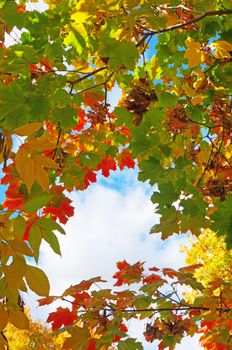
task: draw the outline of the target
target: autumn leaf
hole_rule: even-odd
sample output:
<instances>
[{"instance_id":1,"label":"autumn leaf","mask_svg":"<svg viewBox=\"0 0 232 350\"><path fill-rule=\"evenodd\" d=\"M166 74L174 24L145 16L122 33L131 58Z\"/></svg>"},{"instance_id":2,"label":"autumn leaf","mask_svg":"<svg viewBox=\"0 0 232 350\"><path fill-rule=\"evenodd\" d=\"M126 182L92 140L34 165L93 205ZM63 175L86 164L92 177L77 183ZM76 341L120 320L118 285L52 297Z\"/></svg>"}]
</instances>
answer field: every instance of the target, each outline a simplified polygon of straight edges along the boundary
<instances>
[{"instance_id":1,"label":"autumn leaf","mask_svg":"<svg viewBox=\"0 0 232 350\"><path fill-rule=\"evenodd\" d=\"M232 56L231 54L232 50L232 45L230 42L223 40L217 40L219 41L215 41L210 44L210 48L211 47L216 51L212 54L218 59L230 59Z\"/></svg>"},{"instance_id":2,"label":"autumn leaf","mask_svg":"<svg viewBox=\"0 0 232 350\"><path fill-rule=\"evenodd\" d=\"M34 122L36 123L32 123L24 125L13 130L13 133L18 135L21 136L25 136L30 135L34 133L39 130L42 126L42 123L38 122Z\"/></svg>"},{"instance_id":3,"label":"autumn leaf","mask_svg":"<svg viewBox=\"0 0 232 350\"><path fill-rule=\"evenodd\" d=\"M77 317L76 313L71 311L67 308L58 307L56 311L49 314L47 321L52 323L52 330L55 330L61 327L62 325L67 326L73 324Z\"/></svg>"},{"instance_id":4,"label":"autumn leaf","mask_svg":"<svg viewBox=\"0 0 232 350\"><path fill-rule=\"evenodd\" d=\"M113 278L117 278L117 282L113 285L117 286L120 286L124 284L129 284L134 283L141 279L141 275L144 269L142 263L138 262L136 264L132 265L128 264L125 260L121 262L116 263L119 270L118 272L114 274Z\"/></svg>"},{"instance_id":5,"label":"autumn leaf","mask_svg":"<svg viewBox=\"0 0 232 350\"><path fill-rule=\"evenodd\" d=\"M102 171L102 175L106 177L108 177L110 174L110 170L116 170L116 163L114 159L112 157L108 156L109 157L104 158L98 165L97 169Z\"/></svg>"},{"instance_id":6,"label":"autumn leaf","mask_svg":"<svg viewBox=\"0 0 232 350\"><path fill-rule=\"evenodd\" d=\"M52 214L52 216L55 220L58 219L59 219L60 223L65 224L68 220L69 217L73 216L74 212L74 207L70 205L71 201L71 200L67 198L60 201L56 206L51 205L47 205L43 210L43 213L46 214Z\"/></svg>"},{"instance_id":7,"label":"autumn leaf","mask_svg":"<svg viewBox=\"0 0 232 350\"><path fill-rule=\"evenodd\" d=\"M47 277L43 271L37 267L29 265L28 265L26 274L25 278L28 285L32 291L41 296L47 296L49 293L50 285Z\"/></svg>"},{"instance_id":8,"label":"autumn leaf","mask_svg":"<svg viewBox=\"0 0 232 350\"><path fill-rule=\"evenodd\" d=\"M1 310L0 308L0 331L3 331L7 324L8 320L8 312L7 310L2 308Z\"/></svg>"},{"instance_id":9,"label":"autumn leaf","mask_svg":"<svg viewBox=\"0 0 232 350\"><path fill-rule=\"evenodd\" d=\"M126 149L124 149L118 156L118 163L120 170L123 170L125 167L130 168L134 168L135 166L135 161L133 159L131 152Z\"/></svg>"},{"instance_id":10,"label":"autumn leaf","mask_svg":"<svg viewBox=\"0 0 232 350\"><path fill-rule=\"evenodd\" d=\"M39 306L48 305L50 304L58 298L54 296L49 296L38 300Z\"/></svg>"},{"instance_id":11,"label":"autumn leaf","mask_svg":"<svg viewBox=\"0 0 232 350\"><path fill-rule=\"evenodd\" d=\"M195 42L191 37L189 37L185 40L185 44L187 48L185 52L185 53L184 57L188 59L188 64L190 68L200 64L201 63L203 63L205 58L204 51L203 53L201 45L199 42Z\"/></svg>"},{"instance_id":12,"label":"autumn leaf","mask_svg":"<svg viewBox=\"0 0 232 350\"><path fill-rule=\"evenodd\" d=\"M57 169L58 167L57 163L53 160L45 156L39 155L34 154L36 153L29 153L25 148L21 147L16 156L15 160L16 168L20 176L26 185L29 191L30 191L33 184L36 180L44 190L49 190L49 182L48 171L45 169L51 169L49 168Z\"/></svg>"},{"instance_id":13,"label":"autumn leaf","mask_svg":"<svg viewBox=\"0 0 232 350\"><path fill-rule=\"evenodd\" d=\"M20 329L29 329L29 321L27 317L23 311L9 311L9 321L16 327Z\"/></svg>"}]
</instances>

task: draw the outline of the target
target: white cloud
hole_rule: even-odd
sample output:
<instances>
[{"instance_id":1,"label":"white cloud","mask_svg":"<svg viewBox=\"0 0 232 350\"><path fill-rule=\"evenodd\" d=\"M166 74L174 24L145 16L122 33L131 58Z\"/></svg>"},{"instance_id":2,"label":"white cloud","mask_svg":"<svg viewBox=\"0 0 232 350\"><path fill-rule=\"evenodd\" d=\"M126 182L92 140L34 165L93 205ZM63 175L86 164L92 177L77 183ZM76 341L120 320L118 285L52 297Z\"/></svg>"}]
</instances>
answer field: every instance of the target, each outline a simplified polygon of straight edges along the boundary
<instances>
[{"instance_id":1,"label":"white cloud","mask_svg":"<svg viewBox=\"0 0 232 350\"><path fill-rule=\"evenodd\" d=\"M62 253L62 258L52 253L49 245L43 244L41 251L41 266L47 274L51 283L51 294L59 294L72 284L76 284L83 279L87 279L99 275L112 282L112 276L116 270L116 262L125 259L130 263L138 261L146 261L148 266L167 267L177 268L184 265L185 255L179 252L179 245L186 242L186 237L175 235L162 243L159 235L148 235L149 230L152 225L158 222L158 215L154 214L154 206L148 198L148 186L135 181L135 175L131 172L125 172L124 176L115 174L109 180L109 188L106 187L106 182L101 179L100 183L91 185L84 193L73 193L71 197L76 208L75 216L65 225L67 236L60 236L60 242ZM30 305L36 317L45 319L52 308L35 308L35 297L30 298ZM145 327L145 322L131 323L130 331L136 335L140 334L140 340L142 340ZM197 349L197 343L195 338L185 338L183 345L177 346L176 350L183 350L187 347ZM154 344L147 344L145 350L154 349ZM117 179L122 182L122 186L116 187Z\"/></svg>"}]
</instances>

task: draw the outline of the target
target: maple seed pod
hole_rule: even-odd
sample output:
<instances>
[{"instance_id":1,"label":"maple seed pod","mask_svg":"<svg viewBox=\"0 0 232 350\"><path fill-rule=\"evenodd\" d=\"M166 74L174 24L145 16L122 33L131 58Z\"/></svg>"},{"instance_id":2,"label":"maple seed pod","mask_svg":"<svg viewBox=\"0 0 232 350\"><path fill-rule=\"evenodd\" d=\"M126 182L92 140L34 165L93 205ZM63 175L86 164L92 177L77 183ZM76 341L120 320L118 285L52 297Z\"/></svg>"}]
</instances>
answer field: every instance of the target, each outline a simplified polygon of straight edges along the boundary
<instances>
[{"instance_id":1,"label":"maple seed pod","mask_svg":"<svg viewBox=\"0 0 232 350\"><path fill-rule=\"evenodd\" d=\"M136 85L126 97L122 104L127 110L135 115L135 118L133 122L136 126L139 126L142 120L143 116L147 111L151 103L158 100L155 90L150 88L147 78L140 78L139 81L139 85Z\"/></svg>"}]
</instances>

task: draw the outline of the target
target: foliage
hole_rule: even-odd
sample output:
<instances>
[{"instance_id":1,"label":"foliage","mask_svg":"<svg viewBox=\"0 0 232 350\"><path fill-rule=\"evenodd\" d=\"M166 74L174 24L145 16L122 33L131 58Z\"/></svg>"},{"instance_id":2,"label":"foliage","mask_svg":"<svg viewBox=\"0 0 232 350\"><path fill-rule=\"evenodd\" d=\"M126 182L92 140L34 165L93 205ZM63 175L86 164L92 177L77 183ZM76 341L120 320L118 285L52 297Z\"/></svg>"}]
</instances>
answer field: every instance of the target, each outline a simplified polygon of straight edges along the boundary
<instances>
[{"instance_id":1,"label":"foliage","mask_svg":"<svg viewBox=\"0 0 232 350\"><path fill-rule=\"evenodd\" d=\"M56 336L53 335L50 329L38 321L33 321L30 314L26 313L29 319L30 330L21 330L13 326L12 324L8 324L4 333L8 341L9 349L14 350L22 350L26 349L30 350L45 350L49 349L54 350L61 350L63 344L65 340L65 334L63 333Z\"/></svg>"},{"instance_id":2,"label":"foliage","mask_svg":"<svg viewBox=\"0 0 232 350\"><path fill-rule=\"evenodd\" d=\"M227 250L223 237L219 237L213 232L209 230L205 230L192 244L190 249L183 248L186 252L187 256L186 262L190 264L194 262L203 265L194 271L194 276L198 282L202 283L202 285L208 289L211 289L214 297L220 298L220 305L229 305L228 300L231 304L230 292L231 294L231 285L232 281L231 276L232 251ZM202 322L202 330L204 333L201 340L205 348L211 348L220 341L220 334L209 334L211 329L219 326L219 320L207 322ZM185 297L190 303L194 300L203 296L200 291L197 291L191 288L191 293L185 293ZM231 326L225 322L223 325L223 320L221 317L220 322L220 327L226 329L227 327L231 330ZM221 338L226 337L225 332L221 336ZM212 286L216 287L212 290ZM227 318L226 322L228 322Z\"/></svg>"},{"instance_id":3,"label":"foliage","mask_svg":"<svg viewBox=\"0 0 232 350\"><path fill-rule=\"evenodd\" d=\"M231 4L228 0L202 1L190 0L185 3L178 0L106 0L102 1L70 0L49 0L47 10L41 13L30 8L32 2L0 0L0 31L0 160L3 164L1 184L6 186L5 198L1 206L0 223L1 234L0 331L4 329L8 321L20 328L28 328L29 324L20 304L20 293L30 288L39 295L49 298L49 281L42 270L30 263L29 257L33 257L38 263L41 240L46 240L56 254L61 253L57 235L65 233L62 227L75 212L66 191L83 190L96 181L98 171L106 177L117 168L134 168L136 161L139 168L139 180L159 185L151 197L156 206L161 221L151 229L151 233L161 232L163 240L175 233L190 231L197 236L205 229L209 228L225 238L228 249L232 247L231 178L231 78ZM212 338L217 349L229 349L231 325L230 319L231 285L220 276L212 285L199 285L192 274L182 270L172 274L180 283L191 284L194 289L203 288L201 299L177 313L178 302L166 295L164 299L174 311L158 317L145 333L147 340L161 339L160 350L168 345L171 350L186 332L195 332L198 327L195 317L206 323L206 333ZM113 336L122 337L126 334L123 311L128 307L136 307L137 292L127 291L132 298L131 304L127 300L116 314L107 300L121 303L124 298L108 291L104 297L96 292L86 295L88 288L81 283L81 290L68 290L68 297L80 293L82 312L81 324L75 324L79 309L72 304L72 311L64 308L49 316L54 328L70 325L71 338L66 342L78 349L85 349L88 341L88 350L104 349L114 340ZM143 293L145 308L156 303L157 284L156 276L141 276L144 268L140 262L132 266L119 262L118 285L145 282ZM112 319L101 325L92 313L93 307L101 317L102 304L110 309ZM115 87L121 89L122 99L115 108L110 106L109 93ZM118 350L142 348L132 338L119 342ZM14 35L16 29L22 30L11 46L6 46L5 37ZM218 296L211 293L218 288L223 288L223 306ZM197 303L197 316L190 310ZM95 330L102 336L96 341ZM20 146L15 145L20 139Z\"/></svg>"},{"instance_id":4,"label":"foliage","mask_svg":"<svg viewBox=\"0 0 232 350\"><path fill-rule=\"evenodd\" d=\"M202 282L203 278L195 277L200 269L207 270L207 266L200 264L191 265L181 268L177 271L170 268L159 269L155 267L145 270L144 264L138 262L133 265L128 264L125 260L117 263L118 270L113 277L117 280L112 290L99 287L100 278L91 279L70 287L60 296L51 296L39 300L40 305L49 304L60 299L71 304L71 309L64 307L60 307L49 315L48 322L52 322L52 330L62 328L70 333L71 337L64 342L64 349L107 349L112 344L117 343L118 349L143 349L142 344L130 337L127 327L132 319L143 321L149 319L144 334L146 341L151 342L159 340L159 349L174 349L176 344L180 343L184 336L203 332L201 343L207 349L230 349L231 317L229 313L231 309L231 258L230 264L226 266L226 272L230 278L230 282L226 282L221 278L214 279L205 287ZM187 287L196 293L190 298L180 291ZM97 283L98 290L90 288ZM130 289L125 287L130 284Z\"/></svg>"}]
</instances>

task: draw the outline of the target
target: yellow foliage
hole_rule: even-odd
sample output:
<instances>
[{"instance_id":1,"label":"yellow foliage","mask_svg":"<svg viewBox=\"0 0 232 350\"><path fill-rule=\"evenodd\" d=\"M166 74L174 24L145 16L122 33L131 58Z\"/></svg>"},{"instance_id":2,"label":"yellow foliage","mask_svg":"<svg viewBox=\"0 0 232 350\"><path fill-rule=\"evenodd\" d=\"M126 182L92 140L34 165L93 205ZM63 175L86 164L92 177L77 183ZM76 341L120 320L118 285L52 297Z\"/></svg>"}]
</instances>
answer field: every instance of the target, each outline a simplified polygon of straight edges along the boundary
<instances>
[{"instance_id":1,"label":"yellow foliage","mask_svg":"<svg viewBox=\"0 0 232 350\"><path fill-rule=\"evenodd\" d=\"M31 317L27 311L27 315L29 319L29 330L22 330L15 328L12 324L8 324L4 333L8 341L9 349L14 350L49 350L47 349L54 350L61 350L64 342L67 336L65 333L60 334L55 336L53 335L51 330L39 321L33 321Z\"/></svg>"},{"instance_id":2,"label":"yellow foliage","mask_svg":"<svg viewBox=\"0 0 232 350\"><path fill-rule=\"evenodd\" d=\"M232 282L232 277L230 268L232 263L232 250L228 251L226 247L225 241L223 237L218 237L215 232L208 229L198 236L197 240L192 241L192 245L190 249L186 247L182 247L182 249L187 255L186 262L188 265L197 264L202 264L203 266L195 270L195 276L199 282L200 282L206 287L213 281L218 278L222 279L226 282Z\"/></svg>"}]
</instances>

